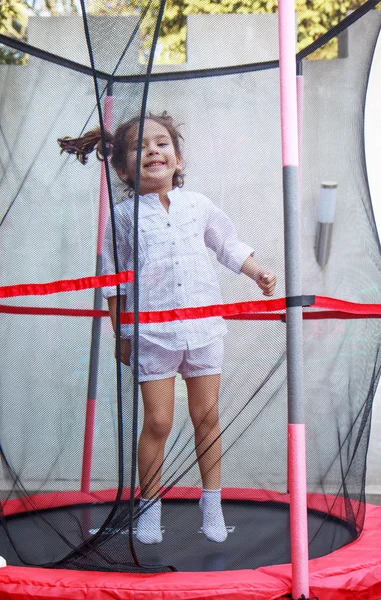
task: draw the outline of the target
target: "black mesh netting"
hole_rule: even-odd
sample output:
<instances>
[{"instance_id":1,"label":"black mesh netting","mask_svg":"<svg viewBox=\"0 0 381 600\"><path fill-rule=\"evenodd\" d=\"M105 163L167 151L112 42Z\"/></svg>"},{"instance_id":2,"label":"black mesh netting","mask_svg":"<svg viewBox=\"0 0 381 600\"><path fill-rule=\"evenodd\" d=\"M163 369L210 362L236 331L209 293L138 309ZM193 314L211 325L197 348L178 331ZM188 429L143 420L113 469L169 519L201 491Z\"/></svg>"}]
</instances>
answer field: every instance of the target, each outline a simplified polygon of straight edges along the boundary
<instances>
[{"instance_id":1,"label":"black mesh netting","mask_svg":"<svg viewBox=\"0 0 381 600\"><path fill-rule=\"evenodd\" d=\"M0 492L1 507L0 554L12 565L40 565L93 570L177 569L186 571L249 568L289 561L289 502L287 479L286 329L284 318L228 319L219 408L222 439L222 483L228 539L216 549L202 535L198 499L201 482L194 449L194 431L189 415L185 382L176 378L174 423L166 445L159 495L163 500L163 543L150 546L135 540L139 493L135 450L143 418L142 403L129 368L114 358L115 342L109 316L91 310L107 310L99 292L91 287L61 293L20 295L1 301L0 439L1 443ZM55 29L51 46L44 46L46 27L42 18L31 25L39 52L30 49L24 65L1 65L0 132L0 241L2 286L80 279L101 273L100 245L104 222L99 223L101 164L92 154L85 167L58 149L57 138L77 136L99 125L99 110L112 128L146 110L156 114L167 111L179 125L184 139L185 189L204 193L233 220L240 239L254 248L256 261L277 274L276 299L285 297L278 55L271 32L253 39L253 54L269 62L223 72L189 72L204 65L195 59L200 40L194 41L181 76L174 67L154 67L154 76L149 74L154 49L155 19L163 6L154 1L142 7L141 17L87 17L86 24L94 68L77 66L88 59L81 18L65 20L65 28L78 28L77 47L61 45ZM329 61L305 61L301 183L302 223L303 293L361 303L379 303L380 251L368 188L363 146L363 114L368 75L380 26L380 13L371 10L349 28L349 56ZM304 324L304 357L310 557L321 556L357 538L364 520L365 469L373 399L379 376L381 325L377 319L305 319ZM315 258L317 203L322 181L337 181L337 206L329 259L323 268ZM264 299L254 282L223 267L211 253L226 304ZM111 207L129 199L114 170L103 170L103 181L109 184ZM173 290L156 299L154 279L148 290L162 311L203 304L187 298L178 306ZM180 220L180 241L192 251L191 222L185 213ZM182 278L197 278L198 274L184 266ZM125 272L124 255L119 254L118 271ZM265 59L259 44L268 44ZM53 62L42 50L58 56Z\"/></svg>"}]
</instances>

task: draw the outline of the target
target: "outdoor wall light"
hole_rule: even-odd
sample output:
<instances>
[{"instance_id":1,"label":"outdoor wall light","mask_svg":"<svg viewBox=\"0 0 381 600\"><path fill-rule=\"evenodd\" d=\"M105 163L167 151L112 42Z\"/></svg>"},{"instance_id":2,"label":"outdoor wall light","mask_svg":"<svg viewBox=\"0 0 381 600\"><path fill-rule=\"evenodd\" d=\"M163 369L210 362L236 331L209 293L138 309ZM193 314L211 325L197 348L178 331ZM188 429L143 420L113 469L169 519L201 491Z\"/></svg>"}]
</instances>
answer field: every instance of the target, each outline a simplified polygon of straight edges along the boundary
<instances>
[{"instance_id":1,"label":"outdoor wall light","mask_svg":"<svg viewBox=\"0 0 381 600\"><path fill-rule=\"evenodd\" d=\"M331 245L333 226L335 217L336 201L336 195L338 184L335 182L322 182L321 186L319 199L315 246L315 253L318 264L322 267L326 265L329 257Z\"/></svg>"}]
</instances>

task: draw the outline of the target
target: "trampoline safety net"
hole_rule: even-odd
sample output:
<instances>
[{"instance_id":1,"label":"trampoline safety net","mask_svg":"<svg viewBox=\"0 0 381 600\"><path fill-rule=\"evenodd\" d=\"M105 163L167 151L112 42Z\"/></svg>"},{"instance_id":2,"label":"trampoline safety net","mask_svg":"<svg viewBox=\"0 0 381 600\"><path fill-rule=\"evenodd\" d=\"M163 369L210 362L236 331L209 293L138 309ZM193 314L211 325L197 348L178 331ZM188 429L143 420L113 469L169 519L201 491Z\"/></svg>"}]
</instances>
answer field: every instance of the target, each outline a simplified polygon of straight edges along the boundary
<instances>
[{"instance_id":1,"label":"trampoline safety net","mask_svg":"<svg viewBox=\"0 0 381 600\"><path fill-rule=\"evenodd\" d=\"M0 553L9 564L91 570L148 571L202 571L242 569L290 562L287 456L287 388L282 173L277 24L272 15L250 15L252 62L209 65L207 16L188 17L188 56L185 65L151 67L163 3L155 1L144 4L138 17L71 17L60 20L64 33L58 36L58 20L52 20L51 42L47 41L45 19L31 19L30 40L23 65L1 65L0 196L1 307L0 444ZM344 318L339 306L329 303L327 314L314 305L315 298L335 298L350 304L379 303L380 247L371 205L364 154L363 121L368 76L380 27L380 12L372 10L347 28L349 55L329 61L303 60L303 87L300 185L303 276L303 292L310 300L304 310L303 334L306 429L309 557L325 555L357 538L362 529L365 507L365 474L373 398L379 378L381 325L378 318ZM214 440L194 411L207 400L193 401L194 430L187 399L188 377L176 376L173 424L165 444L164 458L150 470L162 475L145 482L145 495L162 508L161 544L143 544L135 535L140 514L138 460L147 463L147 448L137 443L143 426L144 409L135 370L123 363L124 336L131 336L136 359L150 361L144 350L147 339L185 335L184 347L191 352L200 322L204 337L216 344L225 325L224 352L218 408L221 439L214 423ZM137 154L145 151L141 114L170 115L181 134L181 163L185 184L171 195L168 211L155 209L155 195L138 200L139 182L132 193L108 160L112 151L107 134L132 118L139 119L134 131ZM212 247L205 250L193 223L202 218L199 202L205 197L231 220L241 242L254 250L254 260L278 277L273 301L264 297L258 286ZM221 482L227 541L212 545L203 533L199 501L202 485L196 454L211 457L222 441ZM77 138L101 124L100 162L92 152L85 165L60 149L56 139ZM323 189L336 193L336 211L323 258L317 256L317 222L326 233L317 207ZM200 276L200 260L216 271L223 301L204 303L213 284ZM149 385L156 409L171 410L160 379ZM116 301L116 341L104 295L107 288ZM181 266L169 263L172 241L182 246ZM150 245L154 245L154 268L148 269ZM103 251L105 234L108 241L107 270ZM60 43L71 34L77 45Z\"/></svg>"}]
</instances>

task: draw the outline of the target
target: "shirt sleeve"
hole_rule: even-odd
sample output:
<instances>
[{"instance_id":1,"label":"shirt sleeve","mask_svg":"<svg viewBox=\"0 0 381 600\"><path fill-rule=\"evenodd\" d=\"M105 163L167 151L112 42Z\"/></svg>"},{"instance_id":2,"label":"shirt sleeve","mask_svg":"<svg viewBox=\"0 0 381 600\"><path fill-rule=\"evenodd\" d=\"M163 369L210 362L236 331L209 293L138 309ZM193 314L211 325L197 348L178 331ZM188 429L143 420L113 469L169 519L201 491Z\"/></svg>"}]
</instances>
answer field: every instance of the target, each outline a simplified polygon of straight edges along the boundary
<instances>
[{"instance_id":1,"label":"shirt sleeve","mask_svg":"<svg viewBox=\"0 0 381 600\"><path fill-rule=\"evenodd\" d=\"M209 200L209 208L204 238L206 246L212 249L215 253L219 262L236 273L240 273L242 265L249 256L253 254L253 248L245 243L239 241L236 230L231 220L222 210L218 208Z\"/></svg>"},{"instance_id":2,"label":"shirt sleeve","mask_svg":"<svg viewBox=\"0 0 381 600\"><path fill-rule=\"evenodd\" d=\"M128 240L128 224L115 206L115 217L116 239L119 272L127 269L127 265L131 252ZM114 248L112 232L111 220L110 217L106 226L102 252L102 275L115 274L115 269ZM107 298L118 295L116 286L105 287L102 288L103 297ZM126 284L120 284L120 293L126 296Z\"/></svg>"}]
</instances>

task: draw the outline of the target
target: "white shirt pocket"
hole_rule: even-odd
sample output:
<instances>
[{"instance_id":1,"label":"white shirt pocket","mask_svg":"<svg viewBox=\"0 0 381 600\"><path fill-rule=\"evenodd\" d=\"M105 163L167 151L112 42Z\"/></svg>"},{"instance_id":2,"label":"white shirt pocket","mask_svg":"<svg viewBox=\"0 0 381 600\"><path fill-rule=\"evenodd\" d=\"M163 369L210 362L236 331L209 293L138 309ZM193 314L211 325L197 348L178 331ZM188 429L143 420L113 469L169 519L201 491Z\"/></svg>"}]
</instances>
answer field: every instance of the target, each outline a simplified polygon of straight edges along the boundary
<instances>
[{"instance_id":1,"label":"white shirt pocket","mask_svg":"<svg viewBox=\"0 0 381 600\"><path fill-rule=\"evenodd\" d=\"M152 262L163 259L168 256L168 252L170 248L170 238L169 231L170 227L159 219L150 217L143 219L139 228L139 248L143 251L145 262Z\"/></svg>"},{"instance_id":2,"label":"white shirt pocket","mask_svg":"<svg viewBox=\"0 0 381 600\"><path fill-rule=\"evenodd\" d=\"M179 244L181 245L182 250L182 254L186 255L192 253L204 253L206 250L203 232L201 229L199 220L194 216L187 216L182 222L178 224L177 228Z\"/></svg>"}]
</instances>

